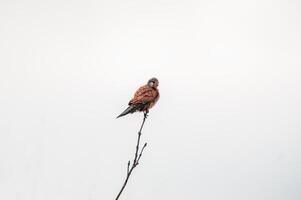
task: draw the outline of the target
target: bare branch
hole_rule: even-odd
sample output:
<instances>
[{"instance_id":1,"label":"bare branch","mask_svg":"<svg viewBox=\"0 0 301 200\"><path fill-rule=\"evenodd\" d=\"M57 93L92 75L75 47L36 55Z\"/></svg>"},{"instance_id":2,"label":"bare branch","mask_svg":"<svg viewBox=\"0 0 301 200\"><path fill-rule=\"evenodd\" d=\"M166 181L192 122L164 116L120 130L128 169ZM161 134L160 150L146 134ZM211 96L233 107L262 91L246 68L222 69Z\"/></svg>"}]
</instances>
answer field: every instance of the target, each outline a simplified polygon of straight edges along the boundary
<instances>
[{"instance_id":1,"label":"bare branch","mask_svg":"<svg viewBox=\"0 0 301 200\"><path fill-rule=\"evenodd\" d=\"M130 161L128 161L127 170L127 175L129 173Z\"/></svg>"},{"instance_id":2,"label":"bare branch","mask_svg":"<svg viewBox=\"0 0 301 200\"><path fill-rule=\"evenodd\" d=\"M137 160L137 164L138 164L143 152L143 151L147 145L147 143L145 143L141 150Z\"/></svg>"},{"instance_id":3,"label":"bare branch","mask_svg":"<svg viewBox=\"0 0 301 200\"><path fill-rule=\"evenodd\" d=\"M118 200L123 191L126 186L132 172L136 166L137 166L140 159L142 155L143 151L147 145L147 143L145 143L141 150L139 155L138 155L140 143L140 139L141 137L142 131L145 121L147 117L148 112L147 111L144 115L143 121L141 125L140 129L138 133L137 143L136 145L136 149L132 165L131 166L130 161L128 161L127 170L127 175L125 180L120 191L115 199L116 200Z\"/></svg>"}]
</instances>

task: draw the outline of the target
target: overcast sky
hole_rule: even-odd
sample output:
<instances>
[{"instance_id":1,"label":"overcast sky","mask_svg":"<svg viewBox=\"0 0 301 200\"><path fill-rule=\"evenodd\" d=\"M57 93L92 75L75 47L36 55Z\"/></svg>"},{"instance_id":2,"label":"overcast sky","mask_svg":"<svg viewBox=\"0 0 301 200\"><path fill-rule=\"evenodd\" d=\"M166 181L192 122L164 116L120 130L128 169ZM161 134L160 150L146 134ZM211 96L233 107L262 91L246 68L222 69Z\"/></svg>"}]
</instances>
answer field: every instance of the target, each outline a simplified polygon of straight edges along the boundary
<instances>
[{"instance_id":1,"label":"overcast sky","mask_svg":"<svg viewBox=\"0 0 301 200\"><path fill-rule=\"evenodd\" d=\"M143 130L142 142L148 142L140 164L135 170L121 199L134 200L168 199L173 200L301 200L301 58L301 2L297 0L207 0L201 1L157 0L147 1L139 0L83 1L73 0L31 1L17 1L0 0L0 199L7 200L114 200L125 178L127 161L133 157L138 130L143 116L139 113L115 119L126 107L135 90L153 76L159 78L161 98L152 110Z\"/></svg>"}]
</instances>

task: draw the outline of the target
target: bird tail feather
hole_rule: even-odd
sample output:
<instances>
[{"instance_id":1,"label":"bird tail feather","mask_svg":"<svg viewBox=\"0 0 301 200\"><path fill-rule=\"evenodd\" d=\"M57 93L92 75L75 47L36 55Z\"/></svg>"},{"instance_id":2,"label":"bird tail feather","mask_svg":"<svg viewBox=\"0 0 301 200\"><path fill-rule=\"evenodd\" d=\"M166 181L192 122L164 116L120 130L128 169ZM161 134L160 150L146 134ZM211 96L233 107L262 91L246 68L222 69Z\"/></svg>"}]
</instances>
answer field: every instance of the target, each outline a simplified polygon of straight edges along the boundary
<instances>
[{"instance_id":1,"label":"bird tail feather","mask_svg":"<svg viewBox=\"0 0 301 200\"><path fill-rule=\"evenodd\" d=\"M138 104L135 104L131 105L124 111L118 116L117 117L117 118L127 115L127 114L136 112L138 110L142 109L144 106L144 104L140 104L142 103Z\"/></svg>"}]
</instances>

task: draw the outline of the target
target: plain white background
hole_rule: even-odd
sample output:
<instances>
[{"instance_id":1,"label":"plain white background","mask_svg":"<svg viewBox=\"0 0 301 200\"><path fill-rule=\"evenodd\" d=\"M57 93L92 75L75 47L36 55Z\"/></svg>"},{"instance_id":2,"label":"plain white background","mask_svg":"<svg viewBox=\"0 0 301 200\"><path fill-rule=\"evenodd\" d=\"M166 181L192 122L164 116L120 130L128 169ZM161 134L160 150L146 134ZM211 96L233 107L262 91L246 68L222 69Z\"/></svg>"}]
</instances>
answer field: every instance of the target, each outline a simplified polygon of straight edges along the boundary
<instances>
[{"instance_id":1,"label":"plain white background","mask_svg":"<svg viewBox=\"0 0 301 200\"><path fill-rule=\"evenodd\" d=\"M161 99L151 111L144 128L142 141L148 141L140 166L136 168L121 199L166 199L181 200L185 199L228 200L299 200L301 196L301 138L300 134L301 90L301 2L296 0L258 0L249 1L229 0L181 1L177 0L131 1L116 0L110 1L71 1L67 0L41 1L13 1L1 0L0 7L0 199L11 200L107 200L115 198L125 177L127 161L133 157L138 129L142 120L142 114L135 114L116 120L115 117L123 111L135 90L153 76L160 80Z\"/></svg>"}]
</instances>

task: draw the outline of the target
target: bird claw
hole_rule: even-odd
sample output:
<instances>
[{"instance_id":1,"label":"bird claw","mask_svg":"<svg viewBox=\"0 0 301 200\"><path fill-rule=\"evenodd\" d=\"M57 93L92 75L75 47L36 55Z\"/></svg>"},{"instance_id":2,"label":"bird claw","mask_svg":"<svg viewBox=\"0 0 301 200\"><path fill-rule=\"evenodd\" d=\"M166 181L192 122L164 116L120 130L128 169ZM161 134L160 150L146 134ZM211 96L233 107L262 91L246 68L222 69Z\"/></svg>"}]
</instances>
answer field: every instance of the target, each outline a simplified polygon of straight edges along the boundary
<instances>
[{"instance_id":1,"label":"bird claw","mask_svg":"<svg viewBox=\"0 0 301 200\"><path fill-rule=\"evenodd\" d=\"M148 116L149 111L145 111L144 113L144 117L147 118Z\"/></svg>"}]
</instances>

